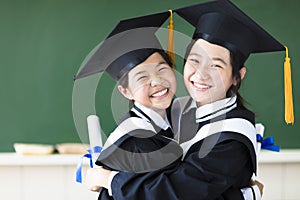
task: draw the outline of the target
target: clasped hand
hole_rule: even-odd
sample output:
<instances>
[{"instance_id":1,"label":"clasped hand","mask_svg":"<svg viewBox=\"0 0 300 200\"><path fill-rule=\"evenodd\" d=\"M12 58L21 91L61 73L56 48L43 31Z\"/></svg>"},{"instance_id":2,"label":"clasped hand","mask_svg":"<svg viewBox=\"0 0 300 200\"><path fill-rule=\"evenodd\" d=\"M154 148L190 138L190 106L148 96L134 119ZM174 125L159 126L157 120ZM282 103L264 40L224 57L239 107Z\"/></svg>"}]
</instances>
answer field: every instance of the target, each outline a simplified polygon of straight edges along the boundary
<instances>
[{"instance_id":1,"label":"clasped hand","mask_svg":"<svg viewBox=\"0 0 300 200\"><path fill-rule=\"evenodd\" d=\"M96 168L92 168L87 170L87 173L85 179L85 184L89 190L96 192L100 190L102 187L107 188L108 188L108 184L109 176L111 172L110 170L107 170L102 167L98 167Z\"/></svg>"}]
</instances>

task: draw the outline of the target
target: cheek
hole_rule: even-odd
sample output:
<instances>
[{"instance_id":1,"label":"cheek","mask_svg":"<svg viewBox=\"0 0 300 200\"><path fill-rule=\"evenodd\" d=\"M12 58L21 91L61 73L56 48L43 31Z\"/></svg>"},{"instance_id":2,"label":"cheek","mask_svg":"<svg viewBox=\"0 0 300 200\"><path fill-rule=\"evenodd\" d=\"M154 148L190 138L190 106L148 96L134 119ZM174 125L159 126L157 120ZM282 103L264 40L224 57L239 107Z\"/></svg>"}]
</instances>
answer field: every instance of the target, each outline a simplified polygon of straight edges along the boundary
<instances>
[{"instance_id":1,"label":"cheek","mask_svg":"<svg viewBox=\"0 0 300 200\"><path fill-rule=\"evenodd\" d=\"M171 83L171 91L173 94L173 96L176 92L177 86L177 84L175 76Z\"/></svg>"},{"instance_id":2,"label":"cheek","mask_svg":"<svg viewBox=\"0 0 300 200\"><path fill-rule=\"evenodd\" d=\"M172 87L173 85L176 89L176 78L175 73L172 72L171 75L170 73L168 77L170 77L169 81L171 84Z\"/></svg>"},{"instance_id":3,"label":"cheek","mask_svg":"<svg viewBox=\"0 0 300 200\"><path fill-rule=\"evenodd\" d=\"M144 93L145 89L144 87L146 86L143 84L138 84L134 83L136 84L131 84L129 88L130 91L134 99L141 98L143 97L145 92Z\"/></svg>"},{"instance_id":4,"label":"cheek","mask_svg":"<svg viewBox=\"0 0 300 200\"><path fill-rule=\"evenodd\" d=\"M143 105L148 106L148 102L149 98L148 94L145 90L141 89L139 89L133 92L133 100L135 100L137 102L141 103Z\"/></svg>"},{"instance_id":5,"label":"cheek","mask_svg":"<svg viewBox=\"0 0 300 200\"><path fill-rule=\"evenodd\" d=\"M189 80L189 79L195 72L194 68L192 67L188 64L187 63L184 67L184 74L183 75L185 80Z\"/></svg>"},{"instance_id":6,"label":"cheek","mask_svg":"<svg viewBox=\"0 0 300 200\"><path fill-rule=\"evenodd\" d=\"M227 91L234 83L232 76L232 75L231 73L227 73L227 74L223 76L222 82L224 86L224 89Z\"/></svg>"},{"instance_id":7,"label":"cheek","mask_svg":"<svg viewBox=\"0 0 300 200\"><path fill-rule=\"evenodd\" d=\"M140 96L145 95L147 91L145 85L143 84L144 85L139 85L136 87L135 88L133 91L135 93L139 95Z\"/></svg>"},{"instance_id":8,"label":"cheek","mask_svg":"<svg viewBox=\"0 0 300 200\"><path fill-rule=\"evenodd\" d=\"M133 80L129 86L132 92L133 91L137 91L144 87L145 84L141 82L134 81Z\"/></svg>"}]
</instances>

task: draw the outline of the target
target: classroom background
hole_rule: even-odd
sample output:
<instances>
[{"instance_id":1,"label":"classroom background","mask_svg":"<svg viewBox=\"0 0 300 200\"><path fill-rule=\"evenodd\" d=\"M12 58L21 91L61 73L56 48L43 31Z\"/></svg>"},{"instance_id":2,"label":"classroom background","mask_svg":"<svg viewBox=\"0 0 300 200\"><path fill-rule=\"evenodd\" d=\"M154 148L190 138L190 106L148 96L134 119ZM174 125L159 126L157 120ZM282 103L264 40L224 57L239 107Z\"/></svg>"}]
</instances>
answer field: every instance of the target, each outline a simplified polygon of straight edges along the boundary
<instances>
[{"instance_id":1,"label":"classroom background","mask_svg":"<svg viewBox=\"0 0 300 200\"><path fill-rule=\"evenodd\" d=\"M112 94L114 83L110 77L104 74L100 81L93 99L83 98L74 102L74 85L73 77L77 72L86 56L106 37L119 20L168 10L205 1L201 0L114 0L0 0L0 64L1 68L0 79L0 152L7 153L14 152L13 143L24 143L47 144L53 145L63 143L79 143L86 142L84 137L87 133L85 118L90 114L99 114L101 126L106 135L116 126L116 121L111 110ZM276 145L280 145L282 150L296 150L300 148L300 136L299 109L300 92L298 87L300 83L300 61L299 57L300 47L300 29L299 25L300 11L300 0L250 0L231 0L239 7L269 32L283 44L288 46L291 60L295 121L294 125L287 125L284 120L283 64L286 52L267 53L252 55L246 64L247 68L247 76L243 82L241 91L242 95L248 103L248 107L256 113L257 121L265 125L265 137L274 136ZM184 32L191 35L194 29L174 14L174 22L175 30ZM79 118L75 120L74 107L79 100L81 105L88 105ZM176 56L178 73L182 73L182 58ZM282 177L287 169L275 168L274 173L281 169ZM175 44L175 51L186 48ZM83 123L78 128L75 123ZM293 166L294 170L299 170L298 166ZM279 194L284 196L287 191ZM77 114L81 111L76 108ZM279 190L277 185L274 191ZM273 173L272 170L265 173Z\"/></svg>"}]
</instances>

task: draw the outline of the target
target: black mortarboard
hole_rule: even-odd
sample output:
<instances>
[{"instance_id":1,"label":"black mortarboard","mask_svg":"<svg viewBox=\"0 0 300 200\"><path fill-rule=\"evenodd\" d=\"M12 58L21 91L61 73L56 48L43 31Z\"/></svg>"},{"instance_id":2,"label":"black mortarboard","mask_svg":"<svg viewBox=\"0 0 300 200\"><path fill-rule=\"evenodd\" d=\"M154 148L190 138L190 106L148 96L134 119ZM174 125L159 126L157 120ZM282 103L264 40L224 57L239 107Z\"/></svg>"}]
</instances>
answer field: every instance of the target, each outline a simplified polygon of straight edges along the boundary
<instances>
[{"instance_id":1,"label":"black mortarboard","mask_svg":"<svg viewBox=\"0 0 300 200\"><path fill-rule=\"evenodd\" d=\"M118 80L125 74L134 67L144 61L152 54L157 51L162 49L160 43L155 35L155 33L158 29L169 17L169 12L159 13L145 16L128 19L120 21L107 37L99 46L78 72L74 79L79 79L102 71L106 71L116 80Z\"/></svg>"},{"instance_id":2,"label":"black mortarboard","mask_svg":"<svg viewBox=\"0 0 300 200\"><path fill-rule=\"evenodd\" d=\"M271 52L276 51L282 51L286 50L286 56L284 65L285 109L285 119L286 123L294 123L294 118L291 77L290 60L288 53L287 47L284 46L268 33L253 20L236 6L228 0L217 0L208 2L177 9L173 10L196 28L193 37L193 39L201 38L211 43L223 46L235 54L239 55L239 64L242 66L251 53Z\"/></svg>"},{"instance_id":3,"label":"black mortarboard","mask_svg":"<svg viewBox=\"0 0 300 200\"><path fill-rule=\"evenodd\" d=\"M275 39L241 10L228 0L217 0L215 1L211 1L173 10L196 28L193 37L194 39L201 38L207 41L224 47L235 53L241 55L241 65L245 62L251 53L269 52L276 51L284 51L285 47Z\"/></svg>"}]
</instances>

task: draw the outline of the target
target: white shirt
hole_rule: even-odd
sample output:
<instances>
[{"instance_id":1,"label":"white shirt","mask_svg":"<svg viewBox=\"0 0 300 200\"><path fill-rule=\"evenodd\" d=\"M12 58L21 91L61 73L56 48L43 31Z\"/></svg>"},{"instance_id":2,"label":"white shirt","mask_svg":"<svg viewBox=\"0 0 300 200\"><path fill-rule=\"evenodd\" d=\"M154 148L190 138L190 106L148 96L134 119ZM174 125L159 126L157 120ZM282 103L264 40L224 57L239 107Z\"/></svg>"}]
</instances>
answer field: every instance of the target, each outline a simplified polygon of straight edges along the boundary
<instances>
[{"instance_id":1,"label":"white shirt","mask_svg":"<svg viewBox=\"0 0 300 200\"><path fill-rule=\"evenodd\" d=\"M136 106L144 112L157 126L164 130L168 129L169 127L171 128L170 124L167 118L166 113L165 114L165 118L163 119L158 113L154 111L150 108L144 106L136 102L135 105ZM147 119L144 115L134 108L132 108L131 111L132 111L136 114L143 119L146 119L149 123L148 117Z\"/></svg>"}]
</instances>

